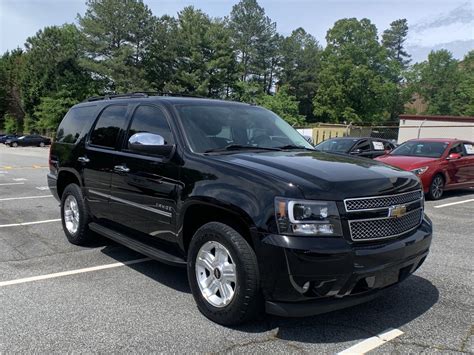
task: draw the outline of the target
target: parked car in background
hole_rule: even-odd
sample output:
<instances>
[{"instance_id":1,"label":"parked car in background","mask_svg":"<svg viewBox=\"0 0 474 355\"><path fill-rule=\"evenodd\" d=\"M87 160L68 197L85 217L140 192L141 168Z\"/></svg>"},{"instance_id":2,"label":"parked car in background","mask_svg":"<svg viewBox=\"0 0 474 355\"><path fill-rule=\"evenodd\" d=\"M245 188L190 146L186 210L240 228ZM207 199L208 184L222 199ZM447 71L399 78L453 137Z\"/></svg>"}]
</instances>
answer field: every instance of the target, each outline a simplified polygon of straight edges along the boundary
<instances>
[{"instance_id":1,"label":"parked car in background","mask_svg":"<svg viewBox=\"0 0 474 355\"><path fill-rule=\"evenodd\" d=\"M1 135L0 138L0 143L4 143L8 140L10 139L14 139L18 137L17 135L13 134L7 134L5 135Z\"/></svg>"},{"instance_id":2,"label":"parked car in background","mask_svg":"<svg viewBox=\"0 0 474 355\"><path fill-rule=\"evenodd\" d=\"M25 136L10 138L5 141L5 144L12 147L23 146L38 146L43 147L51 144L51 139L49 138L38 135L25 135Z\"/></svg>"},{"instance_id":3,"label":"parked car in background","mask_svg":"<svg viewBox=\"0 0 474 355\"><path fill-rule=\"evenodd\" d=\"M414 172L421 179L425 193L433 200L439 199L443 194L444 190L469 187L474 187L474 142L452 139L413 139L402 144L390 153L384 156L378 157L377 160L396 167Z\"/></svg>"},{"instance_id":4,"label":"parked car in background","mask_svg":"<svg viewBox=\"0 0 474 355\"><path fill-rule=\"evenodd\" d=\"M331 153L347 154L369 158L373 158L384 155L393 150L396 146L395 144L387 140L367 137L362 138L360 137L340 137L338 138L328 139L318 144L315 148L316 150Z\"/></svg>"}]
</instances>

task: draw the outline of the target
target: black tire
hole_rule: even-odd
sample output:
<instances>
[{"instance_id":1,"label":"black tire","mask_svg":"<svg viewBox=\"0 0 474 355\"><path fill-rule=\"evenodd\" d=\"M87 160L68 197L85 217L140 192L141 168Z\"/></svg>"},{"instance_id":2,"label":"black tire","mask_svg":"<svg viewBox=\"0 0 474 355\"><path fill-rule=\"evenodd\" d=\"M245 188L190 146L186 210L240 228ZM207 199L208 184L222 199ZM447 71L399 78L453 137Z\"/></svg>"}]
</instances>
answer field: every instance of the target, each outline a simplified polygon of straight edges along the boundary
<instances>
[{"instance_id":1,"label":"black tire","mask_svg":"<svg viewBox=\"0 0 474 355\"><path fill-rule=\"evenodd\" d=\"M188 252L188 264L187 268L190 287L194 298L201 313L211 320L217 323L228 326L240 324L248 321L256 317L260 312L262 303L262 299L260 293L260 285L258 265L256 256L253 250L246 240L235 230L227 225L217 222L210 222L199 228L194 235L191 241ZM235 265L236 275L236 283L233 297L229 304L218 308L205 299L198 284L196 269L196 258L202 246L208 242L217 242L224 246L228 251L232 260Z\"/></svg>"},{"instance_id":2,"label":"black tire","mask_svg":"<svg viewBox=\"0 0 474 355\"><path fill-rule=\"evenodd\" d=\"M444 192L444 188L445 180L442 174L438 174L433 177L428 194L429 199L432 200L437 200L441 198Z\"/></svg>"},{"instance_id":3,"label":"black tire","mask_svg":"<svg viewBox=\"0 0 474 355\"><path fill-rule=\"evenodd\" d=\"M61 216L63 229L69 242L76 245L84 245L89 243L92 239L91 232L88 227L90 220L90 216L81 190L78 185L73 183L66 186L61 198ZM72 196L77 203L79 219L78 226L77 230L74 233L70 232L66 226L65 207L65 202L68 196Z\"/></svg>"}]
</instances>

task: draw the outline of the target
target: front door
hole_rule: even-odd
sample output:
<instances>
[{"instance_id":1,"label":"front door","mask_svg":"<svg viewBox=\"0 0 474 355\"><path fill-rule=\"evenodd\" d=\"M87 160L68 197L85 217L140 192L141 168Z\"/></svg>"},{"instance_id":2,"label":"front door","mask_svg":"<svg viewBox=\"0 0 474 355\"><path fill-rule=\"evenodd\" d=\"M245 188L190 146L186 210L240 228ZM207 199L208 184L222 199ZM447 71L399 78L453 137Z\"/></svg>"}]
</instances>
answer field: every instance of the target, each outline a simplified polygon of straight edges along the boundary
<instances>
[{"instance_id":1,"label":"front door","mask_svg":"<svg viewBox=\"0 0 474 355\"><path fill-rule=\"evenodd\" d=\"M83 183L86 197L92 215L96 218L103 220L110 220L111 216L109 207L108 205L113 166L113 161L119 139L124 129L128 105L124 104L122 105L112 105L107 107L103 110L95 124L89 137L88 138L84 152L78 158L78 164L82 170L82 174L84 179Z\"/></svg>"},{"instance_id":2,"label":"front door","mask_svg":"<svg viewBox=\"0 0 474 355\"><path fill-rule=\"evenodd\" d=\"M179 181L179 165L174 160L157 154L137 152L129 148L128 141L133 134L144 132L157 134L163 137L166 145L174 145L175 141L168 122L166 111L161 107L153 105L140 105L135 110L124 140L122 151L115 157L110 200L110 208L113 215L114 226L127 229L129 233L137 233L154 238L158 238L175 243L177 234L176 225L176 204L181 191L181 185Z\"/></svg>"}]
</instances>

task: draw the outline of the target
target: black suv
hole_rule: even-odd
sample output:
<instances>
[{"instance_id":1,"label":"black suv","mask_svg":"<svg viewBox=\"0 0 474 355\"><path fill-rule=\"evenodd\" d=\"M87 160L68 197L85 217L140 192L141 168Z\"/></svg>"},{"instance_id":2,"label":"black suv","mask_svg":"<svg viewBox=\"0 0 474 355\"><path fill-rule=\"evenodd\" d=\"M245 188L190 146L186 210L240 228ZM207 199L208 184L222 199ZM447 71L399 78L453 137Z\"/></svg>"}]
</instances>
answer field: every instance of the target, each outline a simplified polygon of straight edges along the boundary
<instances>
[{"instance_id":1,"label":"black suv","mask_svg":"<svg viewBox=\"0 0 474 355\"><path fill-rule=\"evenodd\" d=\"M398 283L414 272L427 257L432 237L432 224L423 212L424 202L420 182L414 174L361 158L317 152L300 134L275 114L261 107L240 103L196 98L133 94L90 99L71 108L60 125L50 153L49 187L61 203L62 224L68 240L75 244L86 244L97 233L162 262L187 267L190 286L200 311L211 320L226 325L237 324L253 318L263 307L268 313L286 316L308 316L353 305L372 299L381 290Z\"/></svg>"}]
</instances>

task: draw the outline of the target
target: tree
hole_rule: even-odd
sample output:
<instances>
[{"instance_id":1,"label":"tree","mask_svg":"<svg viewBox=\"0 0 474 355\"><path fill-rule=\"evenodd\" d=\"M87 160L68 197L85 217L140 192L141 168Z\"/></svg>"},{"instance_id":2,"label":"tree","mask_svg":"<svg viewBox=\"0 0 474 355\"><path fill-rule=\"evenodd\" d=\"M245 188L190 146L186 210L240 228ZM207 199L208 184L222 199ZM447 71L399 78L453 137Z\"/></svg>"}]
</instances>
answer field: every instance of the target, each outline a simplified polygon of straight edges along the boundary
<instances>
[{"instance_id":1,"label":"tree","mask_svg":"<svg viewBox=\"0 0 474 355\"><path fill-rule=\"evenodd\" d=\"M54 97L60 93L68 93L70 102L77 102L84 99L88 96L93 95L97 90L89 73L80 66L79 62L82 54L79 43L81 36L75 25L67 24L60 27L56 26L48 27L38 31L36 35L28 38L25 45L26 48L22 81L22 97L26 113L30 119L29 126L33 129L38 118L35 114L37 107L43 98Z\"/></svg>"},{"instance_id":2,"label":"tree","mask_svg":"<svg viewBox=\"0 0 474 355\"><path fill-rule=\"evenodd\" d=\"M107 90L114 92L120 92L146 90L150 87L146 79L144 66L146 51L150 44L154 21L153 15L147 6L140 0L88 0L85 16L78 15L78 19L83 38L83 43L86 55L81 64L96 77L103 81Z\"/></svg>"},{"instance_id":3,"label":"tree","mask_svg":"<svg viewBox=\"0 0 474 355\"><path fill-rule=\"evenodd\" d=\"M258 104L272 111L278 115L290 124L294 126L296 125L300 125L304 123L304 116L299 115L298 107L298 103L295 97L290 95L288 92L288 87L283 86L273 95L262 95L257 101Z\"/></svg>"},{"instance_id":4,"label":"tree","mask_svg":"<svg viewBox=\"0 0 474 355\"><path fill-rule=\"evenodd\" d=\"M453 58L451 53L446 50L440 50L438 51L432 51L429 55L427 61L413 66L412 71L409 76L410 79L411 91L419 94L428 104L427 113L441 115L456 115L460 114L459 104L457 93L458 93L461 77L457 60Z\"/></svg>"},{"instance_id":5,"label":"tree","mask_svg":"<svg viewBox=\"0 0 474 355\"><path fill-rule=\"evenodd\" d=\"M276 23L272 22L270 18L266 16L263 8L261 8L256 0L241 0L239 3L233 6L230 16L229 27L231 31L233 46L237 53L241 69L240 79L243 81L255 81L259 83L263 92L269 93L273 86L275 75L279 62L279 46L280 38L276 32Z\"/></svg>"},{"instance_id":6,"label":"tree","mask_svg":"<svg viewBox=\"0 0 474 355\"><path fill-rule=\"evenodd\" d=\"M458 88L456 94L457 100L457 104L459 108L459 114L469 116L474 116L474 49L468 53L466 55L459 65L460 75L460 79Z\"/></svg>"},{"instance_id":7,"label":"tree","mask_svg":"<svg viewBox=\"0 0 474 355\"><path fill-rule=\"evenodd\" d=\"M323 53L319 78L320 82L325 84L319 86L313 101L315 115L324 121L339 122L344 121L362 123L369 123L382 122L388 118L391 101L391 97L396 94L396 84L392 81L393 73L387 59L386 51L378 42L376 27L367 19L358 20L353 18L338 20L332 29L328 31L326 38L328 44Z\"/></svg>"},{"instance_id":8,"label":"tree","mask_svg":"<svg viewBox=\"0 0 474 355\"><path fill-rule=\"evenodd\" d=\"M295 96L297 101L299 101L299 113L305 116L307 121L314 121L313 106L313 101L318 85L318 77L322 50L315 38L309 34L302 28L298 28L292 32L292 34L284 39L281 46L281 70L279 78L279 85L287 85L289 94Z\"/></svg>"},{"instance_id":9,"label":"tree","mask_svg":"<svg viewBox=\"0 0 474 355\"><path fill-rule=\"evenodd\" d=\"M382 44L388 51L390 59L397 61L400 65L401 69L406 69L410 61L410 56L405 50L404 45L408 32L408 24L406 19L401 19L394 21L390 24L390 28L385 30L382 36Z\"/></svg>"},{"instance_id":10,"label":"tree","mask_svg":"<svg viewBox=\"0 0 474 355\"><path fill-rule=\"evenodd\" d=\"M23 122L25 115L25 111L22 99L22 90L21 90L24 67L25 56L23 51L21 49L17 49L11 52L7 52L1 57L0 62L0 120L7 131L21 133L23 129Z\"/></svg>"}]
</instances>

